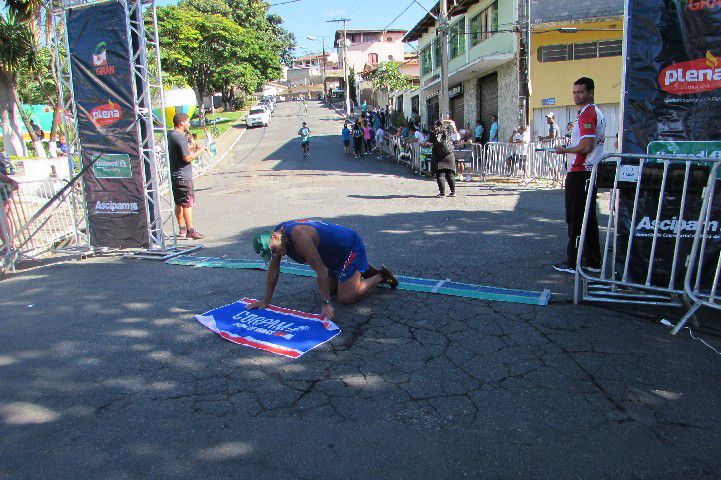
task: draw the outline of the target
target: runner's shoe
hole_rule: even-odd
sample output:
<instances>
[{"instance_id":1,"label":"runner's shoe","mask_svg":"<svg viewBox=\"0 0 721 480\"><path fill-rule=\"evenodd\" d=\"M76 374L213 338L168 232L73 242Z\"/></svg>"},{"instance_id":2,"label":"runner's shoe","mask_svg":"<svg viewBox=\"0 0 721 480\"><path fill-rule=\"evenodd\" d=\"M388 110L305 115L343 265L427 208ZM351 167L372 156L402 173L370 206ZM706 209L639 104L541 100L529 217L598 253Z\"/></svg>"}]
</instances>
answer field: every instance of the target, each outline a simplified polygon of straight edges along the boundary
<instances>
[{"instance_id":1,"label":"runner's shoe","mask_svg":"<svg viewBox=\"0 0 721 480\"><path fill-rule=\"evenodd\" d=\"M186 239L187 237L187 228L186 226L182 226L181 228L180 226L177 236L178 239Z\"/></svg>"},{"instance_id":2,"label":"runner's shoe","mask_svg":"<svg viewBox=\"0 0 721 480\"><path fill-rule=\"evenodd\" d=\"M364 279L368 279L372 277L381 273L381 271L380 270L369 263L367 268L365 272L362 273L362 278Z\"/></svg>"},{"instance_id":3,"label":"runner's shoe","mask_svg":"<svg viewBox=\"0 0 721 480\"><path fill-rule=\"evenodd\" d=\"M186 237L189 239L198 240L205 238L205 236L194 229L188 229Z\"/></svg>"},{"instance_id":4,"label":"runner's shoe","mask_svg":"<svg viewBox=\"0 0 721 480\"><path fill-rule=\"evenodd\" d=\"M391 289L395 289L399 283L397 279L394 275L388 268L381 264L381 268L379 272L382 275L383 279L382 283L385 283L390 286Z\"/></svg>"}]
</instances>

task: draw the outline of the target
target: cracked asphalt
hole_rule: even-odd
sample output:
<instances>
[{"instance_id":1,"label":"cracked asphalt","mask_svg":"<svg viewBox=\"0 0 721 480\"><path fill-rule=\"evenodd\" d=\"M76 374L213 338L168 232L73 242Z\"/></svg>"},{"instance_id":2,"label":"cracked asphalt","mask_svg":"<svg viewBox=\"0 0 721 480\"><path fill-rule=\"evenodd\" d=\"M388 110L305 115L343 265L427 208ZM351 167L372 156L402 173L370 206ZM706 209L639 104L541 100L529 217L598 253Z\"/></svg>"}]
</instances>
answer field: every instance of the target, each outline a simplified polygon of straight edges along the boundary
<instances>
[{"instance_id":1,"label":"cracked asphalt","mask_svg":"<svg viewBox=\"0 0 721 480\"><path fill-rule=\"evenodd\" d=\"M228 343L198 324L193 316L245 296L262 296L264 273L253 271L183 267L110 255L25 269L0 284L0 479L272 479L458 479L462 478L585 479L721 479L721 366L720 357L685 333L672 338L658 320L679 312L646 312L571 305L572 277L551 270L566 249L562 191L525 189L506 184L461 183L458 198L435 199L435 183L376 156L360 160L343 158L339 137L341 122L331 111L311 103L308 121L313 133L311 159L303 160L296 134L302 114L297 103L279 104L270 128L248 130L234 152L212 173L197 181L196 227L207 235L202 256L252 257L251 239L257 231L291 218L320 217L352 227L363 236L372 262L383 263L402 274L532 290L551 289L555 297L547 307L462 299L422 293L380 290L356 306L335 306L341 335L299 359L289 359ZM314 313L320 306L314 279L282 275L272 303ZM721 343L711 317L700 334L713 345Z\"/></svg>"}]
</instances>

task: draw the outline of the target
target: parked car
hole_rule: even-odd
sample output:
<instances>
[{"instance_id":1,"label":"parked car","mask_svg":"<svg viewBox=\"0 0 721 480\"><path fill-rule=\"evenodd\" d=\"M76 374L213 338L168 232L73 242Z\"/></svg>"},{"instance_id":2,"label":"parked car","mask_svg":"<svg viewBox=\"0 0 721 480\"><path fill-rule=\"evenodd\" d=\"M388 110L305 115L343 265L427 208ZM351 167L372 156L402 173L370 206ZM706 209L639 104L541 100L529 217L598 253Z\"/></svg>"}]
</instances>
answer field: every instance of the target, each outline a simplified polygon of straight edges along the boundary
<instances>
[{"instance_id":1,"label":"parked car","mask_svg":"<svg viewBox=\"0 0 721 480\"><path fill-rule=\"evenodd\" d=\"M275 107L275 104L270 100L263 99L265 100L261 100L260 105L266 105L270 107L271 112L274 111Z\"/></svg>"},{"instance_id":2,"label":"parked car","mask_svg":"<svg viewBox=\"0 0 721 480\"><path fill-rule=\"evenodd\" d=\"M268 125L270 121L270 113L267 109L263 108L257 108L257 107L250 110L246 117L246 123L247 127L258 126L262 125L264 127Z\"/></svg>"},{"instance_id":3,"label":"parked car","mask_svg":"<svg viewBox=\"0 0 721 480\"><path fill-rule=\"evenodd\" d=\"M270 105L269 104L259 103L259 104L252 108L256 109L258 108L266 110L269 114L270 115L272 115L272 109Z\"/></svg>"}]
</instances>

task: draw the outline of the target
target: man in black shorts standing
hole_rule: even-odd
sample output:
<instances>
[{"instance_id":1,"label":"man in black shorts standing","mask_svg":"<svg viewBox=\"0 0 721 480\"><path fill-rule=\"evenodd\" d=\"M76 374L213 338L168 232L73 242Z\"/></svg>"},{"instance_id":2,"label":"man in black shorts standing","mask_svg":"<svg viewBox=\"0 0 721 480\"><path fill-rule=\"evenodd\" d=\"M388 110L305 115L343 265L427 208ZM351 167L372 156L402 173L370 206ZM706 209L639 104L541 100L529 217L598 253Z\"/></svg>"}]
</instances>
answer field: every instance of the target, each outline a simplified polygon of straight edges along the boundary
<instances>
[{"instance_id":1,"label":"man in black shorts standing","mask_svg":"<svg viewBox=\"0 0 721 480\"><path fill-rule=\"evenodd\" d=\"M176 113L173 118L174 128L168 134L168 151L171 174L171 181L175 206L175 214L179 228L179 238L200 239L205 237L194 229L192 223L192 207L194 203L194 190L192 176L192 167L191 162L207 150L205 146L199 147L191 153L187 138L189 131L190 124L188 115L184 113Z\"/></svg>"}]
</instances>

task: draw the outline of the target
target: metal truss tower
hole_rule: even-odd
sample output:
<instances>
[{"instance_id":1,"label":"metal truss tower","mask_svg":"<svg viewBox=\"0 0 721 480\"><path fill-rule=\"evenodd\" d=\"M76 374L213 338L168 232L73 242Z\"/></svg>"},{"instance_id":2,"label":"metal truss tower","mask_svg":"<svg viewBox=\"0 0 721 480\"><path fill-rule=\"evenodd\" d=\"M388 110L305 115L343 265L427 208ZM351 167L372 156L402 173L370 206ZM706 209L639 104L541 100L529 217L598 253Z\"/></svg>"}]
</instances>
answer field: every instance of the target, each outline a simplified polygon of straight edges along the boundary
<instances>
[{"instance_id":1,"label":"metal truss tower","mask_svg":"<svg viewBox=\"0 0 721 480\"><path fill-rule=\"evenodd\" d=\"M167 145L165 109L156 4L155 0L65 0L61 3L52 0L53 48L63 110L73 115L71 120L61 115L62 127L74 152L73 157L80 159L82 150L78 135L77 108L73 94L73 83L67 27L67 10L101 3L114 2L120 3L127 13L126 26L128 33L132 73L132 89L135 108L135 123L140 141L137 148L142 164L145 197L146 203L148 250L137 256L153 258L165 258L190 251L177 246L177 241ZM78 219L76 239L79 244L90 245L91 241L83 227L87 222L87 208L84 197L84 190L81 185L75 191L73 201L83 205L83 215Z\"/></svg>"}]
</instances>

